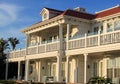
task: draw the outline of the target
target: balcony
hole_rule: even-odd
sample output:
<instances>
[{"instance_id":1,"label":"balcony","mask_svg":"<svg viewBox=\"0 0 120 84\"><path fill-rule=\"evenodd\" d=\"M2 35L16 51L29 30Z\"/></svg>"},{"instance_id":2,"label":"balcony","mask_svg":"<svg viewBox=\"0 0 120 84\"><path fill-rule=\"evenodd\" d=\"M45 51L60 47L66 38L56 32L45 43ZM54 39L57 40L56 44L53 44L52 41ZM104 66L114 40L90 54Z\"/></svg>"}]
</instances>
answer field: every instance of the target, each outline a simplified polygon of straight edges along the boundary
<instances>
[{"instance_id":1,"label":"balcony","mask_svg":"<svg viewBox=\"0 0 120 84\"><path fill-rule=\"evenodd\" d=\"M9 58L13 58L24 57L27 55L39 54L49 52L58 51L59 47L59 41L54 42L48 43L47 43L39 45L31 46L25 49L15 50L17 51L11 51L9 54Z\"/></svg>"},{"instance_id":2,"label":"balcony","mask_svg":"<svg viewBox=\"0 0 120 84\"><path fill-rule=\"evenodd\" d=\"M118 31L108 32L104 34L103 33L101 34L96 33L89 35L86 34L84 35L77 36L71 39L67 42L63 42L63 51L64 49L65 51L67 46L68 50L78 49L87 48L99 46L111 44L120 43L120 30L116 30ZM42 53L51 52L58 51L59 49L59 41L55 41L57 42L48 42L47 44L47 42L44 44L32 46L25 49L17 50L18 51L13 51L9 53L9 58L14 58L23 57L27 55L42 54ZM67 44L68 46L65 45Z\"/></svg>"},{"instance_id":3,"label":"balcony","mask_svg":"<svg viewBox=\"0 0 120 84\"><path fill-rule=\"evenodd\" d=\"M105 45L119 43L120 41L120 29L119 31L107 32L109 33L101 34L97 34L96 36L96 34L88 36L86 35L83 36L85 37L77 38L78 39L73 39L69 40L68 44L68 48L69 50L83 48L91 47Z\"/></svg>"}]
</instances>

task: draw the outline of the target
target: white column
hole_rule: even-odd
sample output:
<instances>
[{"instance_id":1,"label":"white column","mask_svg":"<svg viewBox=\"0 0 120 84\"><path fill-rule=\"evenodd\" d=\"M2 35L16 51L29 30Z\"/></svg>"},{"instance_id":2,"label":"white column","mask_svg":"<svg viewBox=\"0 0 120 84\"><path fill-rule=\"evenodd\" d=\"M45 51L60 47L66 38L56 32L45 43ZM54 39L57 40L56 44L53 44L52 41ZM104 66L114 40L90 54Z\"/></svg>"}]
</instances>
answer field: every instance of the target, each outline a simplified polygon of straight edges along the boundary
<instances>
[{"instance_id":1,"label":"white column","mask_svg":"<svg viewBox=\"0 0 120 84\"><path fill-rule=\"evenodd\" d=\"M77 55L76 62L76 82L78 82L78 78L79 74L78 73L78 66L79 62L78 64L79 60Z\"/></svg>"},{"instance_id":2,"label":"white column","mask_svg":"<svg viewBox=\"0 0 120 84\"><path fill-rule=\"evenodd\" d=\"M69 81L69 56L67 56L66 59L66 83L70 82Z\"/></svg>"},{"instance_id":3,"label":"white column","mask_svg":"<svg viewBox=\"0 0 120 84\"><path fill-rule=\"evenodd\" d=\"M61 70L62 66L62 59L59 55L57 58L57 82L62 82L61 75L61 74L62 68Z\"/></svg>"},{"instance_id":4,"label":"white column","mask_svg":"<svg viewBox=\"0 0 120 84\"><path fill-rule=\"evenodd\" d=\"M100 31L102 30L99 30L98 33L98 46L100 46Z\"/></svg>"},{"instance_id":5,"label":"white column","mask_svg":"<svg viewBox=\"0 0 120 84\"><path fill-rule=\"evenodd\" d=\"M62 24L59 24L59 42L60 40L59 48L61 52L63 45L63 28Z\"/></svg>"},{"instance_id":6,"label":"white column","mask_svg":"<svg viewBox=\"0 0 120 84\"><path fill-rule=\"evenodd\" d=\"M39 59L38 66L38 82L40 82L41 76L41 61Z\"/></svg>"},{"instance_id":7,"label":"white column","mask_svg":"<svg viewBox=\"0 0 120 84\"><path fill-rule=\"evenodd\" d=\"M39 53L39 43L37 43L37 51L36 51L38 55Z\"/></svg>"},{"instance_id":8,"label":"white column","mask_svg":"<svg viewBox=\"0 0 120 84\"><path fill-rule=\"evenodd\" d=\"M30 42L30 36L31 35L27 34L26 43L26 47L30 46L31 45Z\"/></svg>"},{"instance_id":9,"label":"white column","mask_svg":"<svg viewBox=\"0 0 120 84\"><path fill-rule=\"evenodd\" d=\"M6 62L6 69L5 76L5 80L7 80L8 76L8 63L9 65L8 60L8 55L7 53Z\"/></svg>"},{"instance_id":10,"label":"white column","mask_svg":"<svg viewBox=\"0 0 120 84\"><path fill-rule=\"evenodd\" d=\"M39 43L41 46L41 44L42 39L40 35L39 39Z\"/></svg>"},{"instance_id":11,"label":"white column","mask_svg":"<svg viewBox=\"0 0 120 84\"><path fill-rule=\"evenodd\" d=\"M61 70L62 66L62 62L63 52L62 48L63 50L63 28L62 24L59 24L59 40L60 38L59 43L59 49L57 59L57 80L58 82L62 82L61 75L61 74L62 68Z\"/></svg>"},{"instance_id":12,"label":"white column","mask_svg":"<svg viewBox=\"0 0 120 84\"><path fill-rule=\"evenodd\" d=\"M89 54L84 54L84 84L88 83L87 82L87 55Z\"/></svg>"},{"instance_id":13,"label":"white column","mask_svg":"<svg viewBox=\"0 0 120 84\"><path fill-rule=\"evenodd\" d=\"M68 48L68 43L70 35L70 26L72 25L68 24L67 25L67 32L66 41L66 45L67 51L69 47Z\"/></svg>"},{"instance_id":14,"label":"white column","mask_svg":"<svg viewBox=\"0 0 120 84\"><path fill-rule=\"evenodd\" d=\"M103 24L103 33L107 33L107 21L104 21Z\"/></svg>"},{"instance_id":15,"label":"white column","mask_svg":"<svg viewBox=\"0 0 120 84\"><path fill-rule=\"evenodd\" d=\"M87 34L85 32L85 49L87 46Z\"/></svg>"},{"instance_id":16,"label":"white column","mask_svg":"<svg viewBox=\"0 0 120 84\"><path fill-rule=\"evenodd\" d=\"M28 81L29 69L29 60L26 60L25 67L25 81Z\"/></svg>"},{"instance_id":17,"label":"white column","mask_svg":"<svg viewBox=\"0 0 120 84\"><path fill-rule=\"evenodd\" d=\"M20 80L20 65L21 65L19 60L18 63L18 80Z\"/></svg>"}]
</instances>

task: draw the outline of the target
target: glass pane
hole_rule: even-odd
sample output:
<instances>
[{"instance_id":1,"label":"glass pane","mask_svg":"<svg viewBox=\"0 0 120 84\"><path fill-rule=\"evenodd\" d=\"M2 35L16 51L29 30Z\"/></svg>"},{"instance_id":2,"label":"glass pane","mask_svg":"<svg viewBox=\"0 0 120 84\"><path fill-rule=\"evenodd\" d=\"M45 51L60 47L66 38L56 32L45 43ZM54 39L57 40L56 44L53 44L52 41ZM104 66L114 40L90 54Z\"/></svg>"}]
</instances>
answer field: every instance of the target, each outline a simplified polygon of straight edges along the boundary
<instances>
[{"instance_id":1,"label":"glass pane","mask_svg":"<svg viewBox=\"0 0 120 84\"><path fill-rule=\"evenodd\" d=\"M107 32L111 32L113 28L113 26L112 22L108 23L107 24Z\"/></svg>"},{"instance_id":2,"label":"glass pane","mask_svg":"<svg viewBox=\"0 0 120 84\"><path fill-rule=\"evenodd\" d=\"M119 30L120 28L120 20L116 21L114 23L114 30Z\"/></svg>"}]
</instances>

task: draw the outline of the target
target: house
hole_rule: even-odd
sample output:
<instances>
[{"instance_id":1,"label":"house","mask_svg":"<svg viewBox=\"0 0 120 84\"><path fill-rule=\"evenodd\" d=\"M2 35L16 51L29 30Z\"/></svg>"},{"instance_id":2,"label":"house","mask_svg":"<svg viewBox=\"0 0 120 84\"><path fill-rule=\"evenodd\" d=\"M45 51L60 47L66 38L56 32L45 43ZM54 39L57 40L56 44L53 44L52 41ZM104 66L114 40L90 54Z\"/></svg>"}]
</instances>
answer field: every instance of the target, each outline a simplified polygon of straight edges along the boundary
<instances>
[{"instance_id":1,"label":"house","mask_svg":"<svg viewBox=\"0 0 120 84\"><path fill-rule=\"evenodd\" d=\"M8 56L8 63L17 64L17 74L16 76L18 80L25 79L26 81L31 80L42 82L49 82L53 81L60 82L81 83L87 83L90 78L93 77L98 76L107 78L111 78L113 82L118 84L120 77L120 23L120 7L118 4L117 6L110 8L97 12L94 14L87 13L85 8L82 8L78 7L74 9L68 9L64 11L48 8L47 7L43 8L40 14L42 17L42 21L32 25L22 30L22 31L26 36L26 47L27 48L13 51L10 52ZM8 72L9 74L9 70L8 68Z\"/></svg>"}]
</instances>

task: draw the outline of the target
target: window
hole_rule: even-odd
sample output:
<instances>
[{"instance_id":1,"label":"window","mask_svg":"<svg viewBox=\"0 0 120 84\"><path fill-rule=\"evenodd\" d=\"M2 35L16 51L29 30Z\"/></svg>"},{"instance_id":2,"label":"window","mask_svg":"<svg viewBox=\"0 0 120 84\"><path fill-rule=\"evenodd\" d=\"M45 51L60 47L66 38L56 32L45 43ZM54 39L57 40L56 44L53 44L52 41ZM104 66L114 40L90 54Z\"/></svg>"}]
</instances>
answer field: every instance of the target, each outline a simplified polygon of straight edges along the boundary
<instances>
[{"instance_id":1,"label":"window","mask_svg":"<svg viewBox=\"0 0 120 84\"><path fill-rule=\"evenodd\" d=\"M65 63L62 63L62 75L63 79L61 80L65 81Z\"/></svg>"},{"instance_id":2,"label":"window","mask_svg":"<svg viewBox=\"0 0 120 84\"><path fill-rule=\"evenodd\" d=\"M120 30L120 20L116 21L114 23L114 30Z\"/></svg>"},{"instance_id":3,"label":"window","mask_svg":"<svg viewBox=\"0 0 120 84\"><path fill-rule=\"evenodd\" d=\"M100 33L103 33L103 26L102 24Z\"/></svg>"},{"instance_id":4,"label":"window","mask_svg":"<svg viewBox=\"0 0 120 84\"><path fill-rule=\"evenodd\" d=\"M53 39L54 37L54 41L57 41L57 35L54 35Z\"/></svg>"},{"instance_id":5,"label":"window","mask_svg":"<svg viewBox=\"0 0 120 84\"><path fill-rule=\"evenodd\" d=\"M100 70L101 68L100 73L101 77L103 77L103 62L100 62Z\"/></svg>"},{"instance_id":6,"label":"window","mask_svg":"<svg viewBox=\"0 0 120 84\"><path fill-rule=\"evenodd\" d=\"M44 17L45 20L47 18L47 14L45 12Z\"/></svg>"},{"instance_id":7,"label":"window","mask_svg":"<svg viewBox=\"0 0 120 84\"><path fill-rule=\"evenodd\" d=\"M32 74L33 70L33 66L31 64L29 67L29 74Z\"/></svg>"},{"instance_id":8,"label":"window","mask_svg":"<svg viewBox=\"0 0 120 84\"><path fill-rule=\"evenodd\" d=\"M95 27L94 30L95 33L98 32L99 28L97 27Z\"/></svg>"},{"instance_id":9,"label":"window","mask_svg":"<svg viewBox=\"0 0 120 84\"><path fill-rule=\"evenodd\" d=\"M41 43L44 44L45 44L46 40L47 39L43 38L42 39Z\"/></svg>"},{"instance_id":10,"label":"window","mask_svg":"<svg viewBox=\"0 0 120 84\"><path fill-rule=\"evenodd\" d=\"M97 66L98 68L97 62L94 62L93 65L93 76L96 77L97 75Z\"/></svg>"},{"instance_id":11,"label":"window","mask_svg":"<svg viewBox=\"0 0 120 84\"><path fill-rule=\"evenodd\" d=\"M116 58L107 60L107 77L109 78L113 78L120 77L120 61L119 63L120 57Z\"/></svg>"},{"instance_id":12,"label":"window","mask_svg":"<svg viewBox=\"0 0 120 84\"><path fill-rule=\"evenodd\" d=\"M113 66L113 61L111 60L107 60L107 76L108 78L112 78L113 74L113 68L112 70Z\"/></svg>"},{"instance_id":13,"label":"window","mask_svg":"<svg viewBox=\"0 0 120 84\"><path fill-rule=\"evenodd\" d=\"M95 27L94 29L94 33L92 34L98 34L99 27Z\"/></svg>"},{"instance_id":14,"label":"window","mask_svg":"<svg viewBox=\"0 0 120 84\"><path fill-rule=\"evenodd\" d=\"M112 22L108 23L107 24L107 32L111 32L113 28L113 26Z\"/></svg>"},{"instance_id":15,"label":"window","mask_svg":"<svg viewBox=\"0 0 120 84\"><path fill-rule=\"evenodd\" d=\"M47 68L48 72L48 76L51 76L51 65L49 63Z\"/></svg>"},{"instance_id":16,"label":"window","mask_svg":"<svg viewBox=\"0 0 120 84\"><path fill-rule=\"evenodd\" d=\"M48 39L48 43L52 42L52 37L51 35Z\"/></svg>"},{"instance_id":17,"label":"window","mask_svg":"<svg viewBox=\"0 0 120 84\"><path fill-rule=\"evenodd\" d=\"M51 76L54 76L55 78L56 74L56 64L52 64L52 68L51 73L52 71Z\"/></svg>"}]
</instances>

